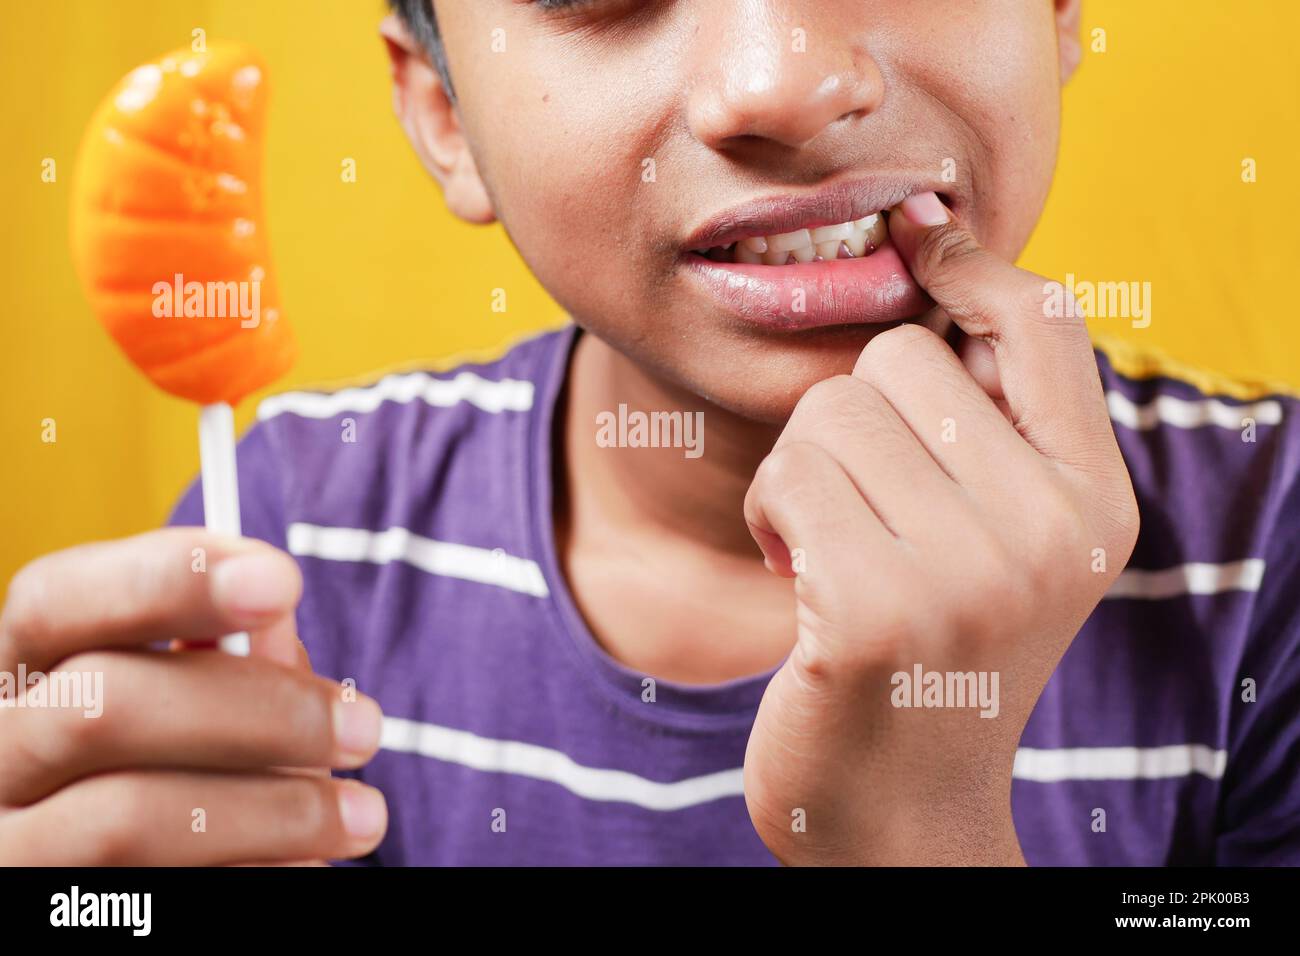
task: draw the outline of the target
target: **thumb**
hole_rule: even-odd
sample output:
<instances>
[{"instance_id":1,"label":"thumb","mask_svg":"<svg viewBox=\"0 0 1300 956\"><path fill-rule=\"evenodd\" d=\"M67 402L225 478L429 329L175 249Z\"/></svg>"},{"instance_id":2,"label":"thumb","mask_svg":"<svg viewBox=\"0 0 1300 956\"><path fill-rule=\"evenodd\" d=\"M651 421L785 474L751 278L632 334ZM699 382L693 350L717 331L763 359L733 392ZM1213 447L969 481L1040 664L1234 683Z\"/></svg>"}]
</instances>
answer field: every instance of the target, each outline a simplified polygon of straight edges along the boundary
<instances>
[{"instance_id":1,"label":"thumb","mask_svg":"<svg viewBox=\"0 0 1300 956\"><path fill-rule=\"evenodd\" d=\"M914 278L962 331L991 350L997 383L1013 425L1030 445L1049 458L1082 466L1106 442L1098 438L1110 435L1110 425L1088 330L1077 310L1067 309L1058 314L1050 307L1054 283L1015 266L985 249L933 192L909 196L888 216L891 239ZM979 370L987 391L994 382L986 369L988 354L972 343L963 356L974 375Z\"/></svg>"},{"instance_id":2,"label":"thumb","mask_svg":"<svg viewBox=\"0 0 1300 956\"><path fill-rule=\"evenodd\" d=\"M933 192L912 195L892 210L889 219L890 238L915 279L967 334L977 339L994 340L1014 330L1006 315L1009 305L1013 310L1018 300L1029 306L1041 305L1043 280L1012 265L985 249Z\"/></svg>"}]
</instances>

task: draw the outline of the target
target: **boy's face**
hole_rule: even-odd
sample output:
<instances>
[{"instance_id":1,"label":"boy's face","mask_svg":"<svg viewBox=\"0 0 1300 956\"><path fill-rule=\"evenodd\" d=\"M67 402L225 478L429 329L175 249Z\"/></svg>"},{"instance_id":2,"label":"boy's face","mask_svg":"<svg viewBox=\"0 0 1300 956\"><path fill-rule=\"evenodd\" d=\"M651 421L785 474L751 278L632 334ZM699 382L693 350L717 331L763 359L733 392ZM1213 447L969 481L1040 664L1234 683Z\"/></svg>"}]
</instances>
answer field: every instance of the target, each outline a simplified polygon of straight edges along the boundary
<instances>
[{"instance_id":1,"label":"boy's face","mask_svg":"<svg viewBox=\"0 0 1300 956\"><path fill-rule=\"evenodd\" d=\"M1012 260L1023 247L1043 207L1056 158L1062 66L1060 31L1071 28L1078 6L1063 0L526 0L438 1L436 6L456 95L455 113L466 142L455 189L465 194L465 176L481 180L481 207L499 218L535 275L575 320L665 380L750 418L779 423L813 382L849 370L866 340L896 322L924 315L929 304L887 242L855 257L834 231L803 235L799 230L861 220L914 192L937 191L989 248ZM821 238L823 259L779 265L737 262L739 247L702 257L693 248L722 246L739 237L765 237L769 253L807 258L806 245L787 255L776 247ZM941 316L925 319L941 332Z\"/></svg>"}]
</instances>

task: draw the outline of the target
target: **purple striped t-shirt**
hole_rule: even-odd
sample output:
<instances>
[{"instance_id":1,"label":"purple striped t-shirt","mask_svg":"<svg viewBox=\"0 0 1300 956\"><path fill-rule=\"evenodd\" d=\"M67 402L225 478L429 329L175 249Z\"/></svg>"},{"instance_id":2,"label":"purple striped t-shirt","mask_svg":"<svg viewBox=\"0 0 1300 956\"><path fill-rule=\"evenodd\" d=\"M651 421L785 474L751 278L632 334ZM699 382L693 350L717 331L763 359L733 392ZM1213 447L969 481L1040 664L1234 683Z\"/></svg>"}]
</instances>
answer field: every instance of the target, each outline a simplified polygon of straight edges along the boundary
<instances>
[{"instance_id":1,"label":"purple striped t-shirt","mask_svg":"<svg viewBox=\"0 0 1300 956\"><path fill-rule=\"evenodd\" d=\"M560 571L552 525L552 423L576 333L573 326L525 340L496 361L446 372L391 375L367 387L269 397L238 451L244 532L295 554L306 583L297 623L316 670L376 697L386 713L383 749L358 775L388 796L391 829L371 861L386 864L772 864L743 804L741 771L746 741L769 674L704 688L657 680L653 703L642 698L645 677L607 656L586 627ZM1048 685L1024 733L1014 772L1012 812L1030 864L1300 864L1300 402L1281 394L1243 400L1209 395L1174 377L1122 377L1099 350L1098 361L1118 439L1134 480L1143 526L1132 562L1080 632ZM202 524L202 496L196 485L181 500L172 523Z\"/></svg>"}]
</instances>

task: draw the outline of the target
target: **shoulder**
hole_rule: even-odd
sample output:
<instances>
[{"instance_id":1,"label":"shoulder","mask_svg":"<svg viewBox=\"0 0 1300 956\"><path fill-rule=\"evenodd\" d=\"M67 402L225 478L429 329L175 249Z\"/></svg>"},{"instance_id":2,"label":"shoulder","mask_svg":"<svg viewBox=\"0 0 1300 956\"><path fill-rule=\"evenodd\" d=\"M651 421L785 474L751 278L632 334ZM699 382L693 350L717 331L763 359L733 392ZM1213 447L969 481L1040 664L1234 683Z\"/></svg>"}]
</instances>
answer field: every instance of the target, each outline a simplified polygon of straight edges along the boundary
<instances>
[{"instance_id":1,"label":"shoulder","mask_svg":"<svg viewBox=\"0 0 1300 956\"><path fill-rule=\"evenodd\" d=\"M1257 588L1267 559L1277 554L1285 527L1296 521L1297 487L1300 483L1300 397L1295 389L1282 383L1238 379L1178 361L1158 351L1099 336L1094 340L1099 370L1116 436L1133 480L1144 524L1130 567L1158 569L1183 567L1186 573Z\"/></svg>"},{"instance_id":2,"label":"shoulder","mask_svg":"<svg viewBox=\"0 0 1300 956\"><path fill-rule=\"evenodd\" d=\"M1111 419L1130 465L1149 463L1156 452L1180 452L1176 464L1183 470L1211 462L1235 479L1285 478L1300 466L1300 389L1283 383L1230 377L1210 369L1181 362L1157 350L1110 337L1094 337L1095 353ZM1189 477L1170 470L1165 477L1175 480Z\"/></svg>"}]
</instances>

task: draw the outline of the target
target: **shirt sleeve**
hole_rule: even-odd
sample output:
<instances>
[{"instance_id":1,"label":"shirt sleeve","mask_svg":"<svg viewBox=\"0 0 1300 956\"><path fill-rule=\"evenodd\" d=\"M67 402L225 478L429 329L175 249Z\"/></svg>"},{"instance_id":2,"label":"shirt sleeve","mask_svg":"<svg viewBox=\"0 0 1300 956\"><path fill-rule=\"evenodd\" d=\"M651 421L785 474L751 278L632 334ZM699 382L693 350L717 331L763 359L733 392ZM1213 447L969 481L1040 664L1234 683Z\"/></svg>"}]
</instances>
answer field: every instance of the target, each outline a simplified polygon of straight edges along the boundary
<instances>
[{"instance_id":1,"label":"shirt sleeve","mask_svg":"<svg viewBox=\"0 0 1300 956\"><path fill-rule=\"evenodd\" d=\"M282 550L286 549L287 537L282 469L278 465L267 426L258 423L238 443L236 455L242 530L243 536L263 540ZM202 482L201 477L195 479L180 498L167 522L171 526L204 526Z\"/></svg>"},{"instance_id":2,"label":"shirt sleeve","mask_svg":"<svg viewBox=\"0 0 1300 956\"><path fill-rule=\"evenodd\" d=\"M1229 751L1221 787L1217 824L1216 863L1227 866L1300 865L1300 403L1288 402L1289 433L1282 444L1275 468L1283 491L1270 526L1271 543L1265 548L1265 567L1248 642L1241 657L1230 713ZM1255 701L1245 700L1247 678L1254 681Z\"/></svg>"}]
</instances>

